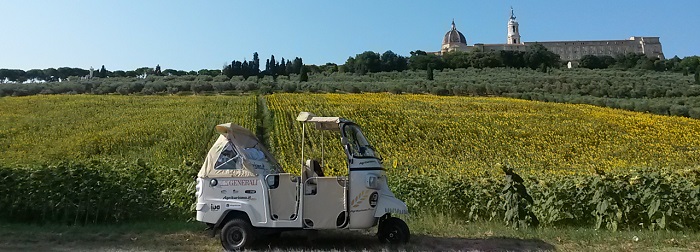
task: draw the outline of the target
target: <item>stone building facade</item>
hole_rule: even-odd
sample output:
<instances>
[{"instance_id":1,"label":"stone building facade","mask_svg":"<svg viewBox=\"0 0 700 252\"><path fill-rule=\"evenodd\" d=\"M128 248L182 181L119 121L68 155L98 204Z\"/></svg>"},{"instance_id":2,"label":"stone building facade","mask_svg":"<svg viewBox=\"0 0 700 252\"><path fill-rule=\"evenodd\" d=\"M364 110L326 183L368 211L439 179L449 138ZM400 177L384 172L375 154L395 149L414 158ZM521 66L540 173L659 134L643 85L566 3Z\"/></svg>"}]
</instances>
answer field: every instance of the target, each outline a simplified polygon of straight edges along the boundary
<instances>
[{"instance_id":1,"label":"stone building facade","mask_svg":"<svg viewBox=\"0 0 700 252\"><path fill-rule=\"evenodd\" d=\"M531 44L541 44L549 50L560 55L562 61L575 62L585 55L608 56L631 53L643 54L651 58L665 59L659 37L633 37L623 40L569 41L560 41L522 42L519 30L519 24L516 19L513 9L511 7L511 15L508 22L506 44L487 44L477 43L471 46L467 44L467 40L463 34L457 30L453 19L451 30L447 32L443 40L441 51L434 53L440 55L453 51L461 51L470 52L474 50L487 51L498 51L502 50L519 51L526 51Z\"/></svg>"}]
</instances>

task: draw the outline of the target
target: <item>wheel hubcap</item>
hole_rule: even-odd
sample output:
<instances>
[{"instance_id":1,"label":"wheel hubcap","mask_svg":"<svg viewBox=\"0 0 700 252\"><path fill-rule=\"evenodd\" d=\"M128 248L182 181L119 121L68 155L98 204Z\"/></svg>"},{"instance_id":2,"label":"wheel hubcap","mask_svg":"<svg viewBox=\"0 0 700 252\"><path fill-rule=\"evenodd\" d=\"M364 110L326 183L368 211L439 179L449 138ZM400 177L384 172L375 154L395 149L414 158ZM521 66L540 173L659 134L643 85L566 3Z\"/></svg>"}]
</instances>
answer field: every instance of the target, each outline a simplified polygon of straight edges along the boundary
<instances>
[{"instance_id":1,"label":"wheel hubcap","mask_svg":"<svg viewBox=\"0 0 700 252\"><path fill-rule=\"evenodd\" d=\"M237 246L238 246L242 243L244 236L243 238L243 233L241 230L237 229L236 230L232 230L230 234L229 235L229 241L233 244Z\"/></svg>"},{"instance_id":2,"label":"wheel hubcap","mask_svg":"<svg viewBox=\"0 0 700 252\"><path fill-rule=\"evenodd\" d=\"M399 230L394 229L389 232L387 237L389 241L394 242L399 240Z\"/></svg>"}]
</instances>

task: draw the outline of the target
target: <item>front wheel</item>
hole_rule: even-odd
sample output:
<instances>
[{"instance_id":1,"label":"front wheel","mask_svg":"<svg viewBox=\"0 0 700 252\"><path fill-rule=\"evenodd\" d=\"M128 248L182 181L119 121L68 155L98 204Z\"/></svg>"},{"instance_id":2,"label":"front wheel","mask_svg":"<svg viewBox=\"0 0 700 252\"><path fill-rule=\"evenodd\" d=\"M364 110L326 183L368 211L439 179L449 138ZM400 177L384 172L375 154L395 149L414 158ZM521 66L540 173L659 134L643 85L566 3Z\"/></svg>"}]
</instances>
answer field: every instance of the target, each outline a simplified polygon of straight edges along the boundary
<instances>
[{"instance_id":1,"label":"front wheel","mask_svg":"<svg viewBox=\"0 0 700 252\"><path fill-rule=\"evenodd\" d=\"M407 243L410 238L410 232L408 227L406 223L402 220L398 218L394 217L389 217L388 219L384 220L379 223L378 231L378 235L379 241L383 243L398 244Z\"/></svg>"},{"instance_id":2,"label":"front wheel","mask_svg":"<svg viewBox=\"0 0 700 252\"><path fill-rule=\"evenodd\" d=\"M240 219L233 219L224 225L221 231L221 235L220 236L222 245L226 251L238 251L242 250L252 244L255 238L254 233L253 227L246 220Z\"/></svg>"}]
</instances>

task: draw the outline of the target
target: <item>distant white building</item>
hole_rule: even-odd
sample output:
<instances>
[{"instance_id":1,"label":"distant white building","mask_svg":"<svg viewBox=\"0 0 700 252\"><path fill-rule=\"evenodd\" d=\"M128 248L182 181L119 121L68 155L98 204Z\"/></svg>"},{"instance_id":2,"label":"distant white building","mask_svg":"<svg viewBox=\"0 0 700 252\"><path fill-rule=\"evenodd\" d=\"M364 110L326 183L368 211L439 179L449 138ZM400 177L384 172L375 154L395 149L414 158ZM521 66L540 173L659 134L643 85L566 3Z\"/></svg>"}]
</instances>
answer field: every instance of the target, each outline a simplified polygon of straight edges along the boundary
<instances>
[{"instance_id":1,"label":"distant white building","mask_svg":"<svg viewBox=\"0 0 700 252\"><path fill-rule=\"evenodd\" d=\"M526 51L529 46L533 44L541 44L549 50L560 55L562 61L577 61L585 55L608 56L631 53L643 54L651 58L665 59L659 37L631 37L625 40L605 40L583 41L553 41L531 42L521 42L521 36L519 32L519 24L516 19L513 9L511 7L511 14L507 26L507 35L505 44L487 44L477 43L471 46L467 44L467 40L463 34L457 30L453 19L451 28L444 36L441 50L434 53L440 55L448 52L455 51L463 51L470 52L477 49L481 51L498 51L502 50L519 51Z\"/></svg>"}]
</instances>

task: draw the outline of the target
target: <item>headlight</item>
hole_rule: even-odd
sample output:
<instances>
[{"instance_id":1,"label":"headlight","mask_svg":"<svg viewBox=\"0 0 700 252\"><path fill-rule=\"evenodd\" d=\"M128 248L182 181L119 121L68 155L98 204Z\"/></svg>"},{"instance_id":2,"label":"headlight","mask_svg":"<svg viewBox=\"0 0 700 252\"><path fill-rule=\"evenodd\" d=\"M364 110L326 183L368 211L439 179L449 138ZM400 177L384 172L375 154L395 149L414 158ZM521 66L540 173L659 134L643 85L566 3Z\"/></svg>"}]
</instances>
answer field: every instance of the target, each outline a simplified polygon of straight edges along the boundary
<instances>
[{"instance_id":1,"label":"headlight","mask_svg":"<svg viewBox=\"0 0 700 252\"><path fill-rule=\"evenodd\" d=\"M379 189L379 182L380 178L374 175L368 175L366 179L366 187L372 189Z\"/></svg>"},{"instance_id":2,"label":"headlight","mask_svg":"<svg viewBox=\"0 0 700 252\"><path fill-rule=\"evenodd\" d=\"M202 192L202 182L201 178L197 178L196 180L195 193L197 198L199 198L201 196Z\"/></svg>"},{"instance_id":3,"label":"headlight","mask_svg":"<svg viewBox=\"0 0 700 252\"><path fill-rule=\"evenodd\" d=\"M215 179L211 179L210 182L210 186L213 187L217 185L218 185L218 181Z\"/></svg>"}]
</instances>

